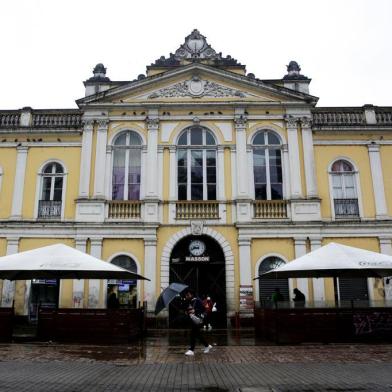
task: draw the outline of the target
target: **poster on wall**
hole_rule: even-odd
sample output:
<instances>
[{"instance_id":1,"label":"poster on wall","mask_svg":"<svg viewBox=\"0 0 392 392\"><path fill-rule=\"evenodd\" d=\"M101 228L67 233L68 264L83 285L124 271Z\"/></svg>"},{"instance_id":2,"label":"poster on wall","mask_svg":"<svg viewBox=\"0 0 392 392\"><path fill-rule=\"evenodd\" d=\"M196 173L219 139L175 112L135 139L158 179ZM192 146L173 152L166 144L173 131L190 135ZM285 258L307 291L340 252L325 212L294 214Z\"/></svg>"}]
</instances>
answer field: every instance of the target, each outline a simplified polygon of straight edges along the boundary
<instances>
[{"instance_id":1,"label":"poster on wall","mask_svg":"<svg viewBox=\"0 0 392 392\"><path fill-rule=\"evenodd\" d=\"M251 285L241 285L239 289L240 297L240 312L243 313L252 313L254 309L253 287L252 285Z\"/></svg>"}]
</instances>

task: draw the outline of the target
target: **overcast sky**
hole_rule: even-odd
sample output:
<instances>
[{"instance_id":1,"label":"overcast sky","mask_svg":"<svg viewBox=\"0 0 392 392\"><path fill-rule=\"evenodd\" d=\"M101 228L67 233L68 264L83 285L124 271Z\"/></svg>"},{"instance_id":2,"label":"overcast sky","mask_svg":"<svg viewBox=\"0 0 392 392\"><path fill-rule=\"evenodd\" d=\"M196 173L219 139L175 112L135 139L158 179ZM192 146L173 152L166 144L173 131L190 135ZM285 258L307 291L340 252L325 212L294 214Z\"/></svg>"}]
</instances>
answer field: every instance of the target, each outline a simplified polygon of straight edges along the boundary
<instances>
[{"instance_id":1,"label":"overcast sky","mask_svg":"<svg viewBox=\"0 0 392 392\"><path fill-rule=\"evenodd\" d=\"M83 81L90 77L95 63L102 62L107 68L107 75L113 80L132 80L145 71L145 67L159 57L174 52L194 28L198 28L215 50L235 57L260 79L281 78L286 72L286 65L291 60L296 60L302 68L302 73L311 78L310 92L320 98L318 106L356 106L370 103L376 105L392 106L392 0L386 0L223 0L110 0L0 0L0 70L1 74L0 109L16 109L25 106L36 108L75 108L75 100L84 95Z\"/></svg>"}]
</instances>

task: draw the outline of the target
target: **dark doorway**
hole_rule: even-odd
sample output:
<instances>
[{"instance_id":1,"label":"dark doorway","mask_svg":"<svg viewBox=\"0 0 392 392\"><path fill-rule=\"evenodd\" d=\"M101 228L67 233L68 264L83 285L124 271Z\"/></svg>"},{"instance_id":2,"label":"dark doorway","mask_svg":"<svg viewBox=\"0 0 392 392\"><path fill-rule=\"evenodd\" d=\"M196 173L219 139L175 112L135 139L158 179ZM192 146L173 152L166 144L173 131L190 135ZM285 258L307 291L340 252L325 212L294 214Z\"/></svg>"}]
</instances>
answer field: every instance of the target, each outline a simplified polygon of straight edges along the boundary
<instances>
[{"instance_id":1,"label":"dark doorway","mask_svg":"<svg viewBox=\"0 0 392 392\"><path fill-rule=\"evenodd\" d=\"M56 279L47 280L43 279L33 279L31 284L31 288L29 306L29 319L32 321L36 321L38 316L38 310L40 307L53 308L58 308L59 292L59 281Z\"/></svg>"},{"instance_id":2,"label":"dark doorway","mask_svg":"<svg viewBox=\"0 0 392 392\"><path fill-rule=\"evenodd\" d=\"M226 289L225 260L223 252L219 244L213 239L204 235L199 236L189 236L179 241L172 251L170 262L170 283L176 282L185 284L194 290L201 299L210 296L213 302L216 303L217 312L212 315L213 319L212 323L214 328L219 328L226 327L227 323L226 318ZM174 301L172 306L169 309L169 319L171 328L182 327L181 319L184 314L180 301Z\"/></svg>"}]
</instances>

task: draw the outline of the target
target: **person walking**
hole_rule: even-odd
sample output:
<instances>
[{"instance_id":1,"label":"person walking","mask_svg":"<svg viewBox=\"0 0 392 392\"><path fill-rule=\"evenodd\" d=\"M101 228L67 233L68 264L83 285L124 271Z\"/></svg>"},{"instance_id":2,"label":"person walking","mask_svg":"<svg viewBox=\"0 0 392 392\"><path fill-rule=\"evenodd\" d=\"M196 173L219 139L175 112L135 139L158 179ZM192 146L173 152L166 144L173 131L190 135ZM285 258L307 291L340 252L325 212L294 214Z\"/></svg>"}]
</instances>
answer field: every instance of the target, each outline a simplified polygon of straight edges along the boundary
<instances>
[{"instance_id":1,"label":"person walking","mask_svg":"<svg viewBox=\"0 0 392 392\"><path fill-rule=\"evenodd\" d=\"M205 312L203 327L203 329L206 329L210 330L212 329L211 320L213 305L213 301L212 303L211 297L207 296L203 301L203 304Z\"/></svg>"},{"instance_id":2,"label":"person walking","mask_svg":"<svg viewBox=\"0 0 392 392\"><path fill-rule=\"evenodd\" d=\"M188 289L185 293L185 298L187 302L187 307L185 312L188 316L188 322L190 326L190 346L189 350L184 353L188 356L193 356L197 338L204 347L204 353L206 354L210 351L212 347L204 338L201 333L201 328L203 321L205 310L202 302L195 294L193 290Z\"/></svg>"}]
</instances>

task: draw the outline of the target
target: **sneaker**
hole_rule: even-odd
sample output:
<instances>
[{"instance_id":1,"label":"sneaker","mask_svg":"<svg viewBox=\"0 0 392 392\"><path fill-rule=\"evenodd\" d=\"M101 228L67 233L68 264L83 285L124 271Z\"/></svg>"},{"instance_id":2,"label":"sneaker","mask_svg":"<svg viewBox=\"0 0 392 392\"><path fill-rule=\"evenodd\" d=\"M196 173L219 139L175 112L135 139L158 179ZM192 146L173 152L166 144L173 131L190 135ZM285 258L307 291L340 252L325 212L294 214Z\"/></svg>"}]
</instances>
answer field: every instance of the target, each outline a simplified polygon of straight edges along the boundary
<instances>
[{"instance_id":1,"label":"sneaker","mask_svg":"<svg viewBox=\"0 0 392 392\"><path fill-rule=\"evenodd\" d=\"M206 325L204 325L203 328L205 331L207 329Z\"/></svg>"},{"instance_id":2,"label":"sneaker","mask_svg":"<svg viewBox=\"0 0 392 392\"><path fill-rule=\"evenodd\" d=\"M212 347L211 345L207 345L209 346L205 347L204 351L202 352L206 354L210 352L209 351L213 348Z\"/></svg>"},{"instance_id":3,"label":"sneaker","mask_svg":"<svg viewBox=\"0 0 392 392\"><path fill-rule=\"evenodd\" d=\"M189 350L184 354L187 356L194 356L194 351L190 350Z\"/></svg>"},{"instance_id":4,"label":"sneaker","mask_svg":"<svg viewBox=\"0 0 392 392\"><path fill-rule=\"evenodd\" d=\"M212 330L212 327L209 323L208 328L209 331Z\"/></svg>"}]
</instances>

